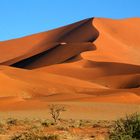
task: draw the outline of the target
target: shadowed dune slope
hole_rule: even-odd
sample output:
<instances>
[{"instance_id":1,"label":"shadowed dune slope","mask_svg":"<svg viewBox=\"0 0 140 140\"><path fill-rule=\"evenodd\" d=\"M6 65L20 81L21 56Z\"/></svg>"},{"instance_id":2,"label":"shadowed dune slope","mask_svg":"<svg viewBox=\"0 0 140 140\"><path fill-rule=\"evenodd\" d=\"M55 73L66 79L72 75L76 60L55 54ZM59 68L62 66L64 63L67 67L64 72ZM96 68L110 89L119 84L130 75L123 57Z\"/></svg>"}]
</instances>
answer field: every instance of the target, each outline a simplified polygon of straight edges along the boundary
<instances>
[{"instance_id":1,"label":"shadowed dune slope","mask_svg":"<svg viewBox=\"0 0 140 140\"><path fill-rule=\"evenodd\" d=\"M108 76L107 76L95 79L95 80L92 81L95 83L97 83L109 88L122 89L138 88L140 88L140 74L126 74L122 75Z\"/></svg>"},{"instance_id":2,"label":"shadowed dune slope","mask_svg":"<svg viewBox=\"0 0 140 140\"><path fill-rule=\"evenodd\" d=\"M92 81L96 78L98 78L104 76L118 75L133 74L139 74L140 72L140 66L135 65L127 64L112 62L97 62L89 60L85 60L84 59L74 62L70 63L66 63L62 64L54 65L46 67L43 67L35 70L39 71L53 73L60 75L66 75L64 76L74 77L76 78L85 80L93 82Z\"/></svg>"},{"instance_id":3,"label":"shadowed dune slope","mask_svg":"<svg viewBox=\"0 0 140 140\"><path fill-rule=\"evenodd\" d=\"M30 69L37 68L45 66L49 66L50 65L63 63L65 61L79 54L84 51L86 51L95 50L96 48L92 43L88 42L84 43L73 43L58 45L58 46L51 49L47 51L45 51L41 53L28 58L24 60L18 62L12 65L13 66L23 68Z\"/></svg>"}]
</instances>

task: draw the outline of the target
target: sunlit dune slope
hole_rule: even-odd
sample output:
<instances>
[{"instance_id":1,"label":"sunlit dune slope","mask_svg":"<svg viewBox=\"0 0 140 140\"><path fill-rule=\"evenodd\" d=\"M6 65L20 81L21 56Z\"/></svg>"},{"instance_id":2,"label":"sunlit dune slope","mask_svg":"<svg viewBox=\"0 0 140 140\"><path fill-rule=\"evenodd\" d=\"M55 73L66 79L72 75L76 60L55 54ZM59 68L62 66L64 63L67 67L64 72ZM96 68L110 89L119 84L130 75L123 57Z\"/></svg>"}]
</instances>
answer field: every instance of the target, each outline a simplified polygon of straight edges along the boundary
<instances>
[{"instance_id":1,"label":"sunlit dune slope","mask_svg":"<svg viewBox=\"0 0 140 140\"><path fill-rule=\"evenodd\" d=\"M140 91L137 87L129 89L128 88L124 89L112 89L104 84L102 83L102 79L93 83L68 77L51 74L46 73L46 74L34 71L24 70L5 66L1 66L0 69L1 70L0 77L1 77L0 82L2 88L0 88L0 100L7 102L11 99L12 100L8 103L13 102L11 103L18 102L22 102L25 107L29 100L29 103L34 100L39 101L44 104L43 102L46 101L81 101L88 102L86 101L93 102L101 101L104 102L111 102L138 103L140 102L139 91Z\"/></svg>"},{"instance_id":2,"label":"sunlit dune slope","mask_svg":"<svg viewBox=\"0 0 140 140\"><path fill-rule=\"evenodd\" d=\"M139 56L140 50L140 25L140 18L134 18L118 20L106 19L100 18L96 18L93 20L93 24L99 32L100 35L94 43L98 49L94 52L84 53L81 55L86 59L96 61L115 62L126 63L131 64L140 65L140 54Z\"/></svg>"},{"instance_id":3,"label":"sunlit dune slope","mask_svg":"<svg viewBox=\"0 0 140 140\"><path fill-rule=\"evenodd\" d=\"M44 74L37 72L33 71L25 70L14 68L12 68L8 66L0 66L0 83L2 88L0 88L0 97L5 97L9 96L25 98L31 97L32 98L37 96L38 97L45 96L62 93L76 93L86 91L92 91L90 90L101 88L106 89L106 87L98 85L98 84L91 83L86 81L80 80L73 78L62 76L51 74L48 73Z\"/></svg>"}]
</instances>

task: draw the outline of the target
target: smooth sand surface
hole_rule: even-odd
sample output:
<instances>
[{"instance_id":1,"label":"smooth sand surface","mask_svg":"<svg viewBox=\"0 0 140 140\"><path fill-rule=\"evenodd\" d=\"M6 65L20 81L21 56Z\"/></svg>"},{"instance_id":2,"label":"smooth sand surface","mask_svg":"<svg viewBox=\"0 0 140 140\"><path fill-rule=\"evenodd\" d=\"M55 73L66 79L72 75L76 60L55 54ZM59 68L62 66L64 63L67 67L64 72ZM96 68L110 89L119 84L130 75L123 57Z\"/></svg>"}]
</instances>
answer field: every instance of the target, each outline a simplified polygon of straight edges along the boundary
<instances>
[{"instance_id":1,"label":"smooth sand surface","mask_svg":"<svg viewBox=\"0 0 140 140\"><path fill-rule=\"evenodd\" d=\"M123 117L127 114L129 114L140 111L140 106L135 104L122 104L110 103L88 102L57 102L45 103L41 107L38 101L38 105L39 106L35 105L37 102L34 101L35 108L36 106L36 109L32 109L30 110L26 108L25 108L22 110L14 110L13 108L12 112L10 108L6 110L0 112L1 114L1 118L5 119L10 117L11 118L19 118L23 119L25 118L36 119L40 119L40 118L44 119L48 118L49 120L51 117L50 113L49 115L48 104L56 103L54 104L61 104L65 107L67 111L63 112L60 116L64 119L81 119L100 120L113 120Z\"/></svg>"}]
</instances>

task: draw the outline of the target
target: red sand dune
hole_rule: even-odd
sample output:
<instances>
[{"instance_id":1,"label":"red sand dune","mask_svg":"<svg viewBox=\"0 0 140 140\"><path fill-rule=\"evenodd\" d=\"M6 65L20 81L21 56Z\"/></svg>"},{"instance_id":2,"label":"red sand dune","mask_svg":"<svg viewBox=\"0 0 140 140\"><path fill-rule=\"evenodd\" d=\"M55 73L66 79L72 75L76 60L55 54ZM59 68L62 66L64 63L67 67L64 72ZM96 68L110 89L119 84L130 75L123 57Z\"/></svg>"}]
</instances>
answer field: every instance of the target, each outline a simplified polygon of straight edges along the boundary
<instances>
[{"instance_id":1,"label":"red sand dune","mask_svg":"<svg viewBox=\"0 0 140 140\"><path fill-rule=\"evenodd\" d=\"M39 55L38 57L44 56L44 54L49 53L47 52L42 54L41 55L41 56L39 54L48 50L51 50L49 51L51 54L53 50L54 52L55 50L55 46L57 49L57 46L63 50L63 42L69 43L86 42L94 41L98 36L98 32L92 25L92 20L94 19L87 19L82 21L81 21L74 24L50 31L37 34L25 37L18 39L9 40L9 41L0 42L0 49L1 47L0 56L0 64L9 65L13 64L20 61L35 55L37 54ZM74 50L78 52L77 53L80 53L82 51L88 50L88 48L84 49L85 50L82 49L83 47L80 49L78 48ZM53 48L52 50L49 49ZM8 53L9 51L10 53L10 54ZM75 54L75 53L73 54L74 56Z\"/></svg>"},{"instance_id":2,"label":"red sand dune","mask_svg":"<svg viewBox=\"0 0 140 140\"><path fill-rule=\"evenodd\" d=\"M116 20L99 18L91 18L73 24L49 31L40 33L17 39L0 42L0 95L0 101L4 103L11 102L22 102L26 104L35 100L42 101L65 101L108 102L131 103L140 103L140 94L139 96L140 88L140 43L140 18Z\"/></svg>"}]
</instances>

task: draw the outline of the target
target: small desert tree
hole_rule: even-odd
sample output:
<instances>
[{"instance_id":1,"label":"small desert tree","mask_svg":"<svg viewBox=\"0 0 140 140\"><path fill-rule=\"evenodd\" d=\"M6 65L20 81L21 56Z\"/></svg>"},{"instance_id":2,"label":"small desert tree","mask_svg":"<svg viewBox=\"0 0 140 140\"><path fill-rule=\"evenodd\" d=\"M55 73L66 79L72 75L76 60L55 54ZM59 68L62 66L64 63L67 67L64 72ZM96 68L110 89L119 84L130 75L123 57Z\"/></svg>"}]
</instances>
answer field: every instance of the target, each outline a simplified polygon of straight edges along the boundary
<instances>
[{"instance_id":1,"label":"small desert tree","mask_svg":"<svg viewBox=\"0 0 140 140\"><path fill-rule=\"evenodd\" d=\"M56 122L57 122L60 117L60 114L65 111L66 111L65 107L63 105L53 104L51 105L49 105L49 109L51 116L56 124Z\"/></svg>"}]
</instances>

